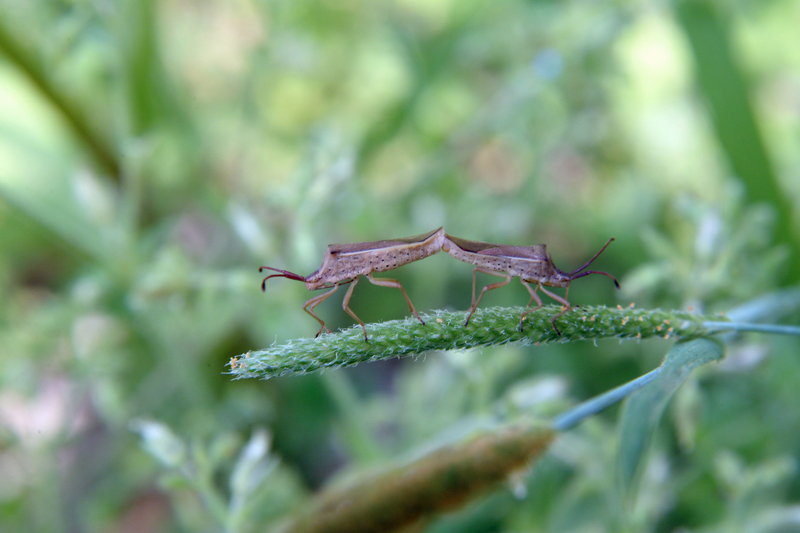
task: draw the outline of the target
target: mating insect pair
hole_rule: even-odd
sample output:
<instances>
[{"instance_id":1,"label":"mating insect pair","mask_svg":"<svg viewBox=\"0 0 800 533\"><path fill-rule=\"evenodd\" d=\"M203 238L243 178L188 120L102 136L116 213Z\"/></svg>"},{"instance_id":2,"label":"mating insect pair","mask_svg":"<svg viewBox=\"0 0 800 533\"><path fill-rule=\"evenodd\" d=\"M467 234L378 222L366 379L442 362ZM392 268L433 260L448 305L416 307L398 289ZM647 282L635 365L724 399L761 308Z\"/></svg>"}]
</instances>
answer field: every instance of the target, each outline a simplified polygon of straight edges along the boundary
<instances>
[{"instance_id":1,"label":"mating insect pair","mask_svg":"<svg viewBox=\"0 0 800 533\"><path fill-rule=\"evenodd\" d=\"M324 321L314 313L314 309L333 294L341 285L350 284L343 300L342 309L360 324L368 341L365 323L348 307L354 289L362 275L374 285L400 289L412 314L424 325L425 323L416 310L404 288L396 279L373 278L373 273L387 271L427 257L442 250L458 260L475 265L473 270L471 306L463 325L468 324L485 293L508 284L514 277L518 277L531 296L526 309L520 317L520 328L528 313L543 306L537 289L563 305L563 310L551 319L554 329L558 332L555 321L572 307L566 297L572 280L592 274L602 274L612 279L618 289L617 278L606 272L586 270L614 239L609 239L601 249L579 268L571 272L563 272L554 265L544 244L525 246L499 245L462 239L448 235L441 227L429 233L412 237L362 243L329 245L321 267L309 276L303 276L284 270L263 266L258 271L269 270L279 272L263 278L261 290L266 290L266 281L273 277L284 277L304 282L308 290L331 289L327 292L309 299L302 308L322 325L316 336L328 330ZM477 272L503 277L501 281L484 286L476 299L475 288ZM564 297L548 291L545 286L567 288ZM530 310L530 305L535 300L538 306Z\"/></svg>"}]
</instances>

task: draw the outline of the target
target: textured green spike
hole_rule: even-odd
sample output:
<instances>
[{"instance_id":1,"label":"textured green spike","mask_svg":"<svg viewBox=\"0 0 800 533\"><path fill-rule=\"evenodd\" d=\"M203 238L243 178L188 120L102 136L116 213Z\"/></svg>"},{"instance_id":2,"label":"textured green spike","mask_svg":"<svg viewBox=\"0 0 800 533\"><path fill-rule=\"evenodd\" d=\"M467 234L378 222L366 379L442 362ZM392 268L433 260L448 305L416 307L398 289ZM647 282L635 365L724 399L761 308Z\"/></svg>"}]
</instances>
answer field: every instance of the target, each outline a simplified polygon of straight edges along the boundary
<instances>
[{"instance_id":1,"label":"textured green spike","mask_svg":"<svg viewBox=\"0 0 800 533\"><path fill-rule=\"evenodd\" d=\"M230 360L230 373L238 378L269 378L291 374L307 373L325 368L349 366L364 362L418 354L434 350L448 350L517 342L534 344L608 338L637 339L652 337L689 337L709 333L703 322L721 318L679 311L651 310L617 307L591 306L574 308L557 319L560 335L552 326L551 319L562 311L559 306L547 306L527 314L522 331L518 324L523 308L484 308L477 311L468 326L463 326L465 312L436 311L422 316L426 323L422 325L414 317L366 325L370 341L365 343L361 328L357 326L315 338L295 339L260 350L251 351Z\"/></svg>"}]
</instances>

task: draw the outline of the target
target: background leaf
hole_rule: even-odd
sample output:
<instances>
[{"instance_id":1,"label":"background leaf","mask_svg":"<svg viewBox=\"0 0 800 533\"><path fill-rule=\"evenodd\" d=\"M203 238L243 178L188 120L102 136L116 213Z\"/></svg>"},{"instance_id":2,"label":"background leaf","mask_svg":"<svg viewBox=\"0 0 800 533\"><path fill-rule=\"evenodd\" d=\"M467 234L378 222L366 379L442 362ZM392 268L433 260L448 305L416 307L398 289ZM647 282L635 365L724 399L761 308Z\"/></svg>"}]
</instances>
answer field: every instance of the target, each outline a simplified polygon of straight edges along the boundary
<instances>
[{"instance_id":1,"label":"background leaf","mask_svg":"<svg viewBox=\"0 0 800 533\"><path fill-rule=\"evenodd\" d=\"M635 393L625 402L620 422L618 465L621 495L623 500L628 501L636 494L637 485L636 480L641 471L650 442L667 404L677 390L689 377L695 368L720 359L723 354L722 346L716 341L709 339L697 339L677 343L667 354L659 374L647 387Z\"/></svg>"}]
</instances>

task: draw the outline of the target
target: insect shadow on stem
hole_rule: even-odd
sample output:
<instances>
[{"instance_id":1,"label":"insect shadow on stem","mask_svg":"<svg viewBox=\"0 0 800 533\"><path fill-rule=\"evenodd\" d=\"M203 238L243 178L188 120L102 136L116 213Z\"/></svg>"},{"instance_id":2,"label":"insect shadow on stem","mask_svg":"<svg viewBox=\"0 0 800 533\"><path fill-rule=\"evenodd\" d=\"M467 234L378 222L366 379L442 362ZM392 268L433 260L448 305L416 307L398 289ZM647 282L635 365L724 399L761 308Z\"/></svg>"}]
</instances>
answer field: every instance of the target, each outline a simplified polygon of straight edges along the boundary
<instances>
[{"instance_id":1,"label":"insect shadow on stem","mask_svg":"<svg viewBox=\"0 0 800 533\"><path fill-rule=\"evenodd\" d=\"M555 266L546 249L546 244L526 246L501 245L463 239L445 234L444 251L458 260L475 265L473 270L471 306L463 325L468 325L484 294L489 291L507 285L514 277L518 277L531 296L526 309L521 315L519 325L521 331L527 314L542 307L542 301L537 292L539 290L562 305L564 309L550 320L555 331L561 335L555 321L572 308L567 298L571 281L593 274L601 274L612 279L616 288L620 288L617 279L609 273L595 270L586 270L615 239L611 238L587 261L572 272L563 272ZM477 271L504 278L503 280L484 286L476 299L475 292ZM546 289L545 286L567 288L563 297ZM535 308L529 308L533 300L538 304Z\"/></svg>"},{"instance_id":2,"label":"insect shadow on stem","mask_svg":"<svg viewBox=\"0 0 800 533\"><path fill-rule=\"evenodd\" d=\"M373 273L388 271L406 264L423 259L442 250L445 238L444 231L441 227L428 233L411 237L377 241L346 244L334 244L328 245L322 264L315 272L306 276L267 266L260 267L258 272L273 271L278 273L266 276L262 282L262 290L266 292L266 281L274 277L283 277L304 282L308 290L330 289L306 301L302 309L320 323L320 328L315 336L319 336L324 331L330 331L323 320L313 312L316 307L331 296L343 285L350 284L343 300L342 309L362 326L366 342L369 342L365 324L353 311L349 306L350 300L360 276L364 275L371 284L400 290L412 314L424 325L425 323L417 312L406 291L399 281L393 279L373 277Z\"/></svg>"}]
</instances>

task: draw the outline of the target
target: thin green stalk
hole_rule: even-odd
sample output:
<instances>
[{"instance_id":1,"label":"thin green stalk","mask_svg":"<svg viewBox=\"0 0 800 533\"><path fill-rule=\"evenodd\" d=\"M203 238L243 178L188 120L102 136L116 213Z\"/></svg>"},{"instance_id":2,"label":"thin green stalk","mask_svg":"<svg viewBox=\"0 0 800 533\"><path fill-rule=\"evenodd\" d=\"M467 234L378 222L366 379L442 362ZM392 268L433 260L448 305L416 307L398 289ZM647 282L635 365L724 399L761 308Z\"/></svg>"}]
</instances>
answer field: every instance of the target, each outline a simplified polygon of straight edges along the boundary
<instances>
[{"instance_id":1,"label":"thin green stalk","mask_svg":"<svg viewBox=\"0 0 800 533\"><path fill-rule=\"evenodd\" d=\"M366 325L370 342L365 342L359 326L314 338L296 339L232 358L230 364L231 374L239 378L270 378L284 375L308 373L325 368L349 366L364 362L394 358L437 350L448 350L519 342L534 344L608 338L639 339L657 336L665 338L699 336L710 332L702 323L719 317L705 316L686 312L597 306L575 308L557 319L560 334L553 327L551 319L562 311L559 306L547 306L527 314L523 329L519 329L519 318L523 308L487 308L478 310L467 327L463 326L465 312L434 311L423 316L425 326L413 318Z\"/></svg>"},{"instance_id":2,"label":"thin green stalk","mask_svg":"<svg viewBox=\"0 0 800 533\"><path fill-rule=\"evenodd\" d=\"M565 431L570 429L589 417L626 398L626 397L649 384L658 378L662 371L662 367L660 366L655 369L641 376L622 385L584 402L553 419L552 428L557 431Z\"/></svg>"},{"instance_id":3,"label":"thin green stalk","mask_svg":"<svg viewBox=\"0 0 800 533\"><path fill-rule=\"evenodd\" d=\"M800 287L792 287L767 294L737 306L726 313L727 318L735 322L759 322L779 320L788 315L800 312Z\"/></svg>"},{"instance_id":4,"label":"thin green stalk","mask_svg":"<svg viewBox=\"0 0 800 533\"><path fill-rule=\"evenodd\" d=\"M720 322L708 321L703 325L713 330L720 330L744 332L755 332L794 335L800 336L800 327L788 325L768 324L761 324L737 322Z\"/></svg>"}]
</instances>

